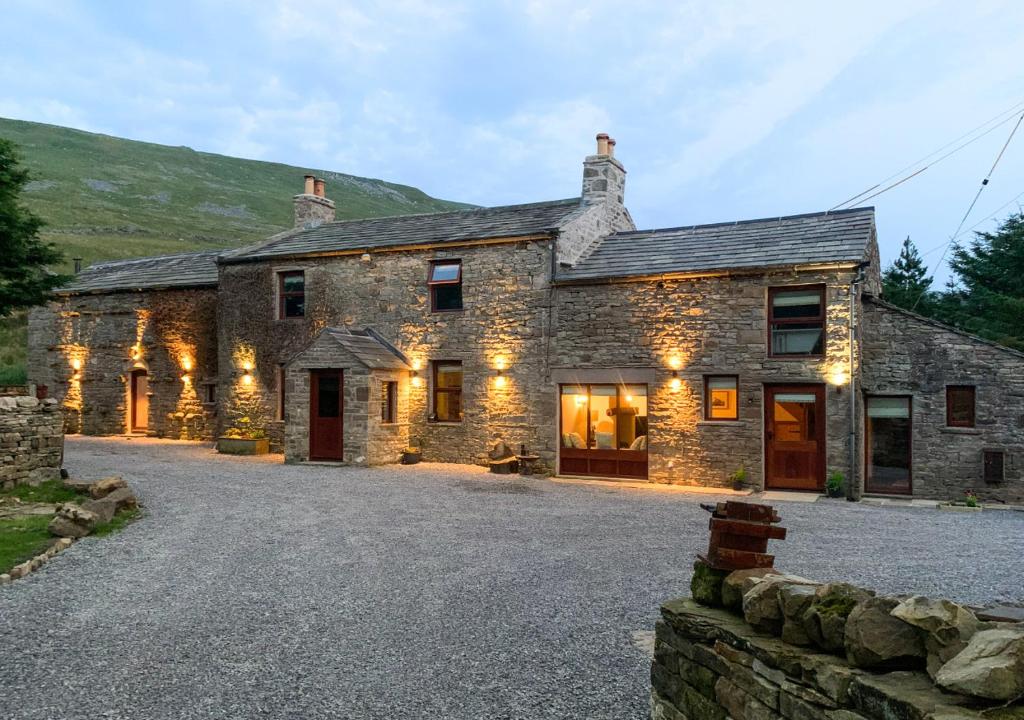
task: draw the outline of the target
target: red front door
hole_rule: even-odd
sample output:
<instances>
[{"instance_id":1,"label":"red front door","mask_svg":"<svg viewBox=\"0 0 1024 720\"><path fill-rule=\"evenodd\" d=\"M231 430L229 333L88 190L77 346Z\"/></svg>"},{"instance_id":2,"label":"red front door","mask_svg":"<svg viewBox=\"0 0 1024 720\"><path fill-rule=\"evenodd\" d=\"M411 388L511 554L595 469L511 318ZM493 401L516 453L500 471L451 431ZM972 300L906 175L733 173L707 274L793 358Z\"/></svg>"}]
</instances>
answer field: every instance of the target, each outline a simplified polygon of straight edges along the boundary
<instances>
[{"instance_id":1,"label":"red front door","mask_svg":"<svg viewBox=\"0 0 1024 720\"><path fill-rule=\"evenodd\" d=\"M310 403L311 411L309 444L310 442L310 460L343 460L343 375L341 370L312 370L311 375L311 394Z\"/></svg>"},{"instance_id":2,"label":"red front door","mask_svg":"<svg viewBox=\"0 0 1024 720\"><path fill-rule=\"evenodd\" d=\"M767 385L765 391L766 489L822 490L824 486L825 464L825 406L823 385Z\"/></svg>"}]
</instances>

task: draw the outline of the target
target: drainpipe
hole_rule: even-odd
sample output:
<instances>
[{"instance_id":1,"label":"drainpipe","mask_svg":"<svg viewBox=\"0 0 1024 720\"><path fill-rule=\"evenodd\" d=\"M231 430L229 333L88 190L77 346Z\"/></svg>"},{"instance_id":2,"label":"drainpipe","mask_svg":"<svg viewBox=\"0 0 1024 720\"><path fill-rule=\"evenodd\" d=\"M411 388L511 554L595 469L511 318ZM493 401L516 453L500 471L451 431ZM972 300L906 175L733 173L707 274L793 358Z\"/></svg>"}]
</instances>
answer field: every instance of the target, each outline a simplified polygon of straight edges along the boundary
<instances>
[{"instance_id":1,"label":"drainpipe","mask_svg":"<svg viewBox=\"0 0 1024 720\"><path fill-rule=\"evenodd\" d=\"M850 375L850 390L849 394L850 410L849 451L849 470L846 495L848 501L858 501L860 497L860 479L857 475L857 402L856 367L855 363L856 357L855 346L857 322L856 309L857 289L864 279L864 263L857 267L857 273L851 282L849 291L850 305L849 309Z\"/></svg>"}]
</instances>

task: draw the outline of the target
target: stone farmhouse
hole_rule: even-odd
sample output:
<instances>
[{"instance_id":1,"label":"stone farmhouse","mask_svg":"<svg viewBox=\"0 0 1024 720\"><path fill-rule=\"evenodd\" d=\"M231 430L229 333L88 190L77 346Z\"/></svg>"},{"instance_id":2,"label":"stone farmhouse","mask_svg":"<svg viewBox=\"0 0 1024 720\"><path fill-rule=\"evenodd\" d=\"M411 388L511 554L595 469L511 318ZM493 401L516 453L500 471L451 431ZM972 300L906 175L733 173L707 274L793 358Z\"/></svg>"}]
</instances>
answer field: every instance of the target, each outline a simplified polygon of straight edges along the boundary
<instances>
[{"instance_id":1,"label":"stone farmhouse","mask_svg":"<svg viewBox=\"0 0 1024 720\"><path fill-rule=\"evenodd\" d=\"M880 299L880 269L873 208L706 225L637 231L624 204L626 170L614 154L614 141L601 134L595 154L584 159L581 196L552 202L339 222L322 180L310 176L294 200L295 227L247 248L99 263L86 269L30 318L30 379L62 401L69 431L93 434L141 433L163 437L212 439L227 432L268 437L287 462L393 463L407 446L417 446L428 461L483 463L496 440L538 455L541 469L560 474L724 487L741 468L754 488L821 491L829 473L842 472L849 492L951 499L971 488L990 501L1024 502L1024 355L885 304Z\"/></svg>"}]
</instances>

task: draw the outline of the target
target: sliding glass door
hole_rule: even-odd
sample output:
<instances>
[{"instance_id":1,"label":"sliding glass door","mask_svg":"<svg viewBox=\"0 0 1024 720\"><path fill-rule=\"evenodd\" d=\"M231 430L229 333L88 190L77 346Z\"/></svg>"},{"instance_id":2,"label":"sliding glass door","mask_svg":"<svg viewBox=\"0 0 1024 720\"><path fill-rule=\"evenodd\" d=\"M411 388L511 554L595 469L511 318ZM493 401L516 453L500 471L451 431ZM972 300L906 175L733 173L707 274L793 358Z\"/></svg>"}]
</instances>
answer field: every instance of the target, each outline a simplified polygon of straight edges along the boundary
<instances>
[{"instance_id":1,"label":"sliding glass door","mask_svg":"<svg viewBox=\"0 0 1024 720\"><path fill-rule=\"evenodd\" d=\"M569 474L614 477L647 478L647 443L648 433L647 386L635 384L581 384L560 386L560 473Z\"/></svg>"}]
</instances>

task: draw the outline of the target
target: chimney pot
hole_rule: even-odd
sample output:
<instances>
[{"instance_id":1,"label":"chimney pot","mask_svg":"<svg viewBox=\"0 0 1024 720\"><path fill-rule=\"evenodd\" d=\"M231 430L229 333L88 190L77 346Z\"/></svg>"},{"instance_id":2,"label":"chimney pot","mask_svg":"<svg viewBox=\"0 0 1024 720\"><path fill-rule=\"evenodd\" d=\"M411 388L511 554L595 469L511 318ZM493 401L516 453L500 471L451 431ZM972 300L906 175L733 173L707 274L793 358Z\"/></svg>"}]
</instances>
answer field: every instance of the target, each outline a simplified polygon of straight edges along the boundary
<instances>
[{"instance_id":1,"label":"chimney pot","mask_svg":"<svg viewBox=\"0 0 1024 720\"><path fill-rule=\"evenodd\" d=\"M616 142L614 138L608 138L608 155L614 158L614 153Z\"/></svg>"},{"instance_id":2,"label":"chimney pot","mask_svg":"<svg viewBox=\"0 0 1024 720\"><path fill-rule=\"evenodd\" d=\"M607 133L600 133L596 135L597 145L597 155L609 155L609 137Z\"/></svg>"},{"instance_id":3,"label":"chimney pot","mask_svg":"<svg viewBox=\"0 0 1024 720\"><path fill-rule=\"evenodd\" d=\"M314 185L315 181L313 175L308 174L304 176L304 194L311 195L315 193Z\"/></svg>"},{"instance_id":4,"label":"chimney pot","mask_svg":"<svg viewBox=\"0 0 1024 720\"><path fill-rule=\"evenodd\" d=\"M314 182L314 194L318 197L325 198L325 192L326 184L324 178L316 178Z\"/></svg>"}]
</instances>

